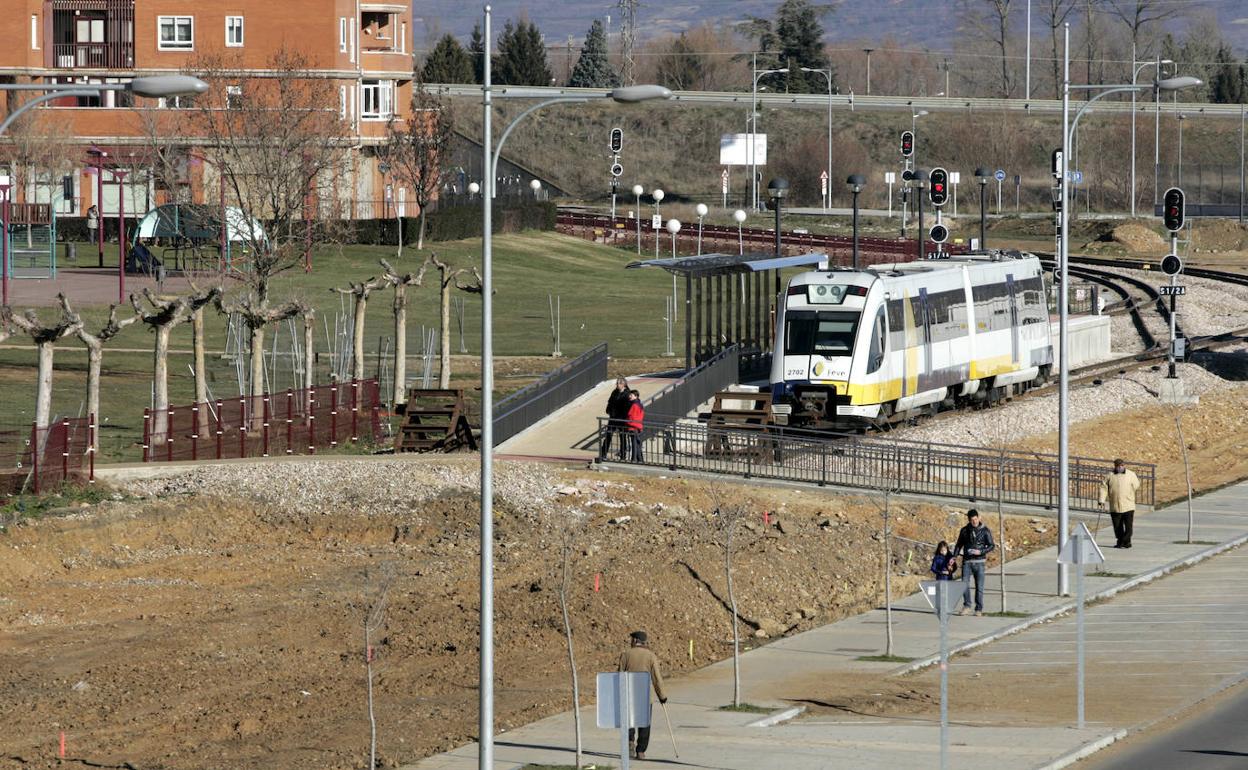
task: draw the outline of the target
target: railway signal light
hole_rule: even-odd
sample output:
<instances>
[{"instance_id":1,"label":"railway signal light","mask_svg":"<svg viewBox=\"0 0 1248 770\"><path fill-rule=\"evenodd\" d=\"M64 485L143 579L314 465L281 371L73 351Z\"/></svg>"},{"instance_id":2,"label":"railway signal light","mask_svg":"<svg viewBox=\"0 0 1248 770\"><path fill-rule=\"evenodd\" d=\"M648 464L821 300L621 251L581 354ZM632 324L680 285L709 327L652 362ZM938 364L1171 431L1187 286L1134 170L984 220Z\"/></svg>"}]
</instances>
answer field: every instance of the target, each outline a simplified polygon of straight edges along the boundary
<instances>
[{"instance_id":1,"label":"railway signal light","mask_svg":"<svg viewBox=\"0 0 1248 770\"><path fill-rule=\"evenodd\" d=\"M622 141L623 133L621 128L616 127L611 130L610 137L610 142L609 146L612 153L620 153L622 149Z\"/></svg>"},{"instance_id":2,"label":"railway signal light","mask_svg":"<svg viewBox=\"0 0 1248 770\"><path fill-rule=\"evenodd\" d=\"M929 197L932 204L937 207L943 206L948 200L948 174L947 170L941 167L935 167L929 173Z\"/></svg>"},{"instance_id":3,"label":"railway signal light","mask_svg":"<svg viewBox=\"0 0 1248 770\"><path fill-rule=\"evenodd\" d=\"M944 224L937 223L932 226L929 231L929 236L931 241L938 244L942 244L947 241L949 234L948 228Z\"/></svg>"},{"instance_id":4,"label":"railway signal light","mask_svg":"<svg viewBox=\"0 0 1248 770\"><path fill-rule=\"evenodd\" d=\"M1172 187L1165 192L1163 199L1163 222L1166 229L1173 233L1177 232L1183 228L1185 216L1185 194L1180 188Z\"/></svg>"},{"instance_id":5,"label":"railway signal light","mask_svg":"<svg viewBox=\"0 0 1248 770\"><path fill-rule=\"evenodd\" d=\"M1182 271L1183 264L1181 259L1176 254L1171 254L1164 257L1161 262L1161 269L1164 274L1172 276L1177 275Z\"/></svg>"},{"instance_id":6,"label":"railway signal light","mask_svg":"<svg viewBox=\"0 0 1248 770\"><path fill-rule=\"evenodd\" d=\"M900 143L900 151L902 156L908 158L912 156L914 151L914 131L902 131Z\"/></svg>"}]
</instances>

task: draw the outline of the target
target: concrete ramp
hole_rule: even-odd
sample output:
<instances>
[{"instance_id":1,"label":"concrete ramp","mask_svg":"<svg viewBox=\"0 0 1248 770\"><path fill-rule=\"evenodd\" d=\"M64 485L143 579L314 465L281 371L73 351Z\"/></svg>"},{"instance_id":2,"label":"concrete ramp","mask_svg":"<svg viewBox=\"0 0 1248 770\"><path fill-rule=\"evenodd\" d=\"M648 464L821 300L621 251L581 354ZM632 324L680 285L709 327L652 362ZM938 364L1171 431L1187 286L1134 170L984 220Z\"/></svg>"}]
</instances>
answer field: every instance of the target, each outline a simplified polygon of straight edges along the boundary
<instances>
[{"instance_id":1,"label":"concrete ramp","mask_svg":"<svg viewBox=\"0 0 1248 770\"><path fill-rule=\"evenodd\" d=\"M580 460L588 461L597 456L597 435L600 417L605 417L605 407L615 383L614 378L602 382L567 405L529 427L496 448L496 456L505 459ZM639 391L643 402L674 381L672 377L632 377L627 379L630 387Z\"/></svg>"}]
</instances>

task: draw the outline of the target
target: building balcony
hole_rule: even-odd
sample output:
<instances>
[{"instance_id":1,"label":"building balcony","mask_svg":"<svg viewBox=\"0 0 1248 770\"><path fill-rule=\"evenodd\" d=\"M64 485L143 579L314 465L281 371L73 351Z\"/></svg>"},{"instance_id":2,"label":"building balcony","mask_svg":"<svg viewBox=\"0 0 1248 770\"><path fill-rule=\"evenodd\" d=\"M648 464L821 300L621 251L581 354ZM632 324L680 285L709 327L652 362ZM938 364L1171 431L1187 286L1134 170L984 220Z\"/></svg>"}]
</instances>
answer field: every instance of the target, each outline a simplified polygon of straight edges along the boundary
<instances>
[{"instance_id":1,"label":"building balcony","mask_svg":"<svg viewBox=\"0 0 1248 770\"><path fill-rule=\"evenodd\" d=\"M130 69L134 67L134 50L132 44L112 43L78 43L57 43L53 45L51 67L61 69Z\"/></svg>"}]
</instances>

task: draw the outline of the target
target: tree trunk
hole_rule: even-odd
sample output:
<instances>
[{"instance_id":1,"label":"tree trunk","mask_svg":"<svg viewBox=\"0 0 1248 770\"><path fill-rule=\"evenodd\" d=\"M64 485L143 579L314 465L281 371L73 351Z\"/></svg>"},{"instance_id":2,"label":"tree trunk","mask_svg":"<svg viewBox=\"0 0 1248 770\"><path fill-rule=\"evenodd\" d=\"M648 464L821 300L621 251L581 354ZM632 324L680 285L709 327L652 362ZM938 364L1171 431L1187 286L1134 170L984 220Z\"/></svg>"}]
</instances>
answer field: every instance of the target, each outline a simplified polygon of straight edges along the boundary
<instances>
[{"instance_id":1,"label":"tree trunk","mask_svg":"<svg viewBox=\"0 0 1248 770\"><path fill-rule=\"evenodd\" d=\"M406 284L400 280L394 284L394 335L395 341L394 362L393 405L405 404L407 400L406 385Z\"/></svg>"},{"instance_id":2,"label":"tree trunk","mask_svg":"<svg viewBox=\"0 0 1248 770\"><path fill-rule=\"evenodd\" d=\"M581 718L579 710L579 684L572 631L568 609L568 594L570 578L569 566L571 555L570 544L565 543L563 550L562 580L559 595L564 627L571 678L573 703L573 709L575 740L575 767L579 770L582 764L582 741Z\"/></svg>"},{"instance_id":3,"label":"tree trunk","mask_svg":"<svg viewBox=\"0 0 1248 770\"><path fill-rule=\"evenodd\" d=\"M357 381L364 379L364 337L365 315L368 300L366 294L360 293L355 296L354 313L354 328L352 379Z\"/></svg>"},{"instance_id":4,"label":"tree trunk","mask_svg":"<svg viewBox=\"0 0 1248 770\"><path fill-rule=\"evenodd\" d=\"M1187 508L1188 515L1187 526L1187 543L1192 544L1194 521L1192 502L1192 483L1188 453L1181 426L1181 413L1176 406L1174 413L1177 435L1181 449L1185 472Z\"/></svg>"},{"instance_id":5,"label":"tree trunk","mask_svg":"<svg viewBox=\"0 0 1248 770\"><path fill-rule=\"evenodd\" d=\"M310 423L313 410L313 390L315 378L315 353L314 348L315 316L311 313L305 313L303 317L304 329L304 369L303 386L305 390L303 404L305 423Z\"/></svg>"},{"instance_id":6,"label":"tree trunk","mask_svg":"<svg viewBox=\"0 0 1248 770\"><path fill-rule=\"evenodd\" d=\"M417 249L422 250L425 236L426 216L426 207L421 205L419 216Z\"/></svg>"},{"instance_id":7,"label":"tree trunk","mask_svg":"<svg viewBox=\"0 0 1248 770\"><path fill-rule=\"evenodd\" d=\"M370 630L366 621L364 639L365 643L368 715L370 726L370 756L368 770L375 770L377 766L376 761L377 739L377 726L374 705L373 686L372 652Z\"/></svg>"},{"instance_id":8,"label":"tree trunk","mask_svg":"<svg viewBox=\"0 0 1248 770\"><path fill-rule=\"evenodd\" d=\"M890 497L887 491L885 495L884 532L884 573L885 595L886 627L886 643L885 656L889 657L893 656L893 631L891 597L891 572L890 521L891 512L890 507Z\"/></svg>"},{"instance_id":9,"label":"tree trunk","mask_svg":"<svg viewBox=\"0 0 1248 770\"><path fill-rule=\"evenodd\" d=\"M191 317L192 325L193 359L195 386L195 402L200 405L198 413L196 431L201 435L208 430L208 410L206 406L208 399L208 394L205 363L205 350L203 305L194 310Z\"/></svg>"},{"instance_id":10,"label":"tree trunk","mask_svg":"<svg viewBox=\"0 0 1248 770\"><path fill-rule=\"evenodd\" d=\"M250 416L247 422L249 431L259 432L263 424L263 409L262 398L265 392L264 346L265 330L263 324L251 327L250 332L251 397L249 406Z\"/></svg>"},{"instance_id":11,"label":"tree trunk","mask_svg":"<svg viewBox=\"0 0 1248 770\"><path fill-rule=\"evenodd\" d=\"M49 424L52 389L54 342L37 342L38 360L38 367L37 374L38 382L35 415L35 423L37 428L46 429Z\"/></svg>"},{"instance_id":12,"label":"tree trunk","mask_svg":"<svg viewBox=\"0 0 1248 770\"><path fill-rule=\"evenodd\" d=\"M396 207L396 219L397 231L396 240L397 244L396 255L396 262L402 258L404 243L404 231L403 218L399 216Z\"/></svg>"},{"instance_id":13,"label":"tree trunk","mask_svg":"<svg viewBox=\"0 0 1248 770\"><path fill-rule=\"evenodd\" d=\"M168 405L168 364L169 342L172 325L165 324L155 327L156 338L154 351L153 396L153 406L151 436L153 446L167 442L169 427L167 419Z\"/></svg>"},{"instance_id":14,"label":"tree trunk","mask_svg":"<svg viewBox=\"0 0 1248 770\"><path fill-rule=\"evenodd\" d=\"M450 334L450 302L452 282L444 276L440 281L441 286L440 303L440 366L439 387L444 389L449 388L451 371Z\"/></svg>"},{"instance_id":15,"label":"tree trunk","mask_svg":"<svg viewBox=\"0 0 1248 770\"><path fill-rule=\"evenodd\" d=\"M99 427L102 423L99 413L99 402L100 376L102 365L102 343L98 340L88 342L84 340L84 343L87 347L88 359L87 382L87 415L95 421L96 428L91 437L93 450L98 448L98 441Z\"/></svg>"},{"instance_id":16,"label":"tree trunk","mask_svg":"<svg viewBox=\"0 0 1248 770\"><path fill-rule=\"evenodd\" d=\"M732 576L732 558L731 534L729 534L727 544L725 548L725 570L728 595L732 618L733 650L733 707L740 707L741 697L739 651L739 638L738 615Z\"/></svg>"}]
</instances>

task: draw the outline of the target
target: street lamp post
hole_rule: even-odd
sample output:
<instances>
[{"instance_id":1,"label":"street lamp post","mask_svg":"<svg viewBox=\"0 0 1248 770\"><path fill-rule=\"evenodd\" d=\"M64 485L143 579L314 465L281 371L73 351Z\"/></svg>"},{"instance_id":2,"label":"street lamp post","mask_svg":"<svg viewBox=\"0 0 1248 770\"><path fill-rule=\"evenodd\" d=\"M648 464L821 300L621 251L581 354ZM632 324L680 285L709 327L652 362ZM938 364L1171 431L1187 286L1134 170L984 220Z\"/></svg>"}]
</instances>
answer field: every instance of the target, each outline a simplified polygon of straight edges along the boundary
<instances>
[{"instance_id":1,"label":"street lamp post","mask_svg":"<svg viewBox=\"0 0 1248 770\"><path fill-rule=\"evenodd\" d=\"M1178 146L1177 175L1177 186L1181 188L1183 184L1182 175L1183 147L1183 127L1187 116L1181 112L1177 117L1178 123Z\"/></svg>"},{"instance_id":2,"label":"street lamp post","mask_svg":"<svg viewBox=\"0 0 1248 770\"><path fill-rule=\"evenodd\" d=\"M1130 179L1130 212L1132 217L1136 217L1136 103L1137 91L1132 89L1131 96L1131 156ZM1136 84L1139 73L1147 66L1157 66L1159 78L1161 64L1169 64L1173 62L1169 59L1152 61L1135 61L1135 46L1133 42L1133 60L1132 85Z\"/></svg>"},{"instance_id":3,"label":"street lamp post","mask_svg":"<svg viewBox=\"0 0 1248 770\"><path fill-rule=\"evenodd\" d=\"M118 236L119 250L119 266L118 270L119 286L118 304L122 304L125 300L125 282L126 246L125 221L124 190L124 180L129 172L115 169L112 173L118 184L118 194L119 210L118 214L119 232Z\"/></svg>"},{"instance_id":4,"label":"street lamp post","mask_svg":"<svg viewBox=\"0 0 1248 770\"><path fill-rule=\"evenodd\" d=\"M758 176L755 150L757 130L758 104L758 81L760 77L770 74L785 74L789 73L789 68L767 69L761 70L757 69L757 54L754 58L752 85L752 101L749 155L750 155L752 203L753 208L758 211Z\"/></svg>"},{"instance_id":5,"label":"street lamp post","mask_svg":"<svg viewBox=\"0 0 1248 770\"><path fill-rule=\"evenodd\" d=\"M865 93L869 96L871 92L870 81L870 56L874 49L870 48L864 48L863 50L866 56L866 72Z\"/></svg>"},{"instance_id":6,"label":"street lamp post","mask_svg":"<svg viewBox=\"0 0 1248 770\"><path fill-rule=\"evenodd\" d=\"M654 202L655 210L655 214L661 227L661 222L660 203L666 195L662 189L657 188L651 192ZM655 259L659 258L659 242L660 238L659 231L659 227L655 227ZM675 274L673 274L673 280L675 283Z\"/></svg>"},{"instance_id":7,"label":"street lamp post","mask_svg":"<svg viewBox=\"0 0 1248 770\"><path fill-rule=\"evenodd\" d=\"M93 156L95 162L93 167L96 173L96 194L95 198L97 230L96 234L98 261L98 267L103 268L104 264L104 234L102 201L103 197L103 159L107 156L107 152L95 147L88 150L88 154Z\"/></svg>"},{"instance_id":8,"label":"street lamp post","mask_svg":"<svg viewBox=\"0 0 1248 770\"><path fill-rule=\"evenodd\" d=\"M789 190L789 184L786 179L779 177L771 180L768 185L767 192L772 203L775 214L774 247L774 254L778 259L781 255L782 241L781 225L782 203Z\"/></svg>"},{"instance_id":9,"label":"street lamp post","mask_svg":"<svg viewBox=\"0 0 1248 770\"><path fill-rule=\"evenodd\" d=\"M1071 85L1070 80L1069 22L1064 27L1063 126L1061 168L1059 177L1061 204L1060 214L1058 267L1060 272L1059 305L1059 447L1058 549L1065 546L1069 536L1069 383L1068 306L1069 288L1068 273L1069 251L1068 239L1070 204L1069 166L1072 135L1080 119L1095 102L1111 94L1135 92L1143 88L1134 84L1105 84ZM1153 82L1158 91L1174 91L1202 84L1199 79L1191 77L1174 77ZM1070 115L1070 93L1072 89L1098 92L1087 100L1071 119ZM1058 594L1069 595L1068 574L1065 564L1058 563Z\"/></svg>"},{"instance_id":10,"label":"street lamp post","mask_svg":"<svg viewBox=\"0 0 1248 770\"><path fill-rule=\"evenodd\" d=\"M980 188L980 194L979 198L980 204L980 250L987 250L986 239L986 187L990 173L988 169L981 167L977 167L975 171L975 176Z\"/></svg>"},{"instance_id":11,"label":"street lamp post","mask_svg":"<svg viewBox=\"0 0 1248 770\"><path fill-rule=\"evenodd\" d=\"M846 182L852 193L853 199L852 208L853 212L852 219L853 242L852 255L852 266L855 270L859 268L859 195L865 185L865 176L858 174L850 174Z\"/></svg>"},{"instance_id":12,"label":"street lamp post","mask_svg":"<svg viewBox=\"0 0 1248 770\"><path fill-rule=\"evenodd\" d=\"M9 205L9 195L12 188L9 179L5 177L5 181L0 184L0 195L3 199L0 203L0 283L2 283L2 296L0 302L4 307L9 305L10 272Z\"/></svg>"},{"instance_id":13,"label":"street lamp post","mask_svg":"<svg viewBox=\"0 0 1248 770\"><path fill-rule=\"evenodd\" d=\"M481 437L480 448L480 596L479 741L478 770L494 770L494 722L493 556L493 361L492 316L493 309L492 246L492 202L494 198L498 157L507 138L516 125L532 112L554 103L577 103L589 101L589 97L559 97L542 101L526 109L514 118L500 137L496 149L493 145L492 120L493 94L491 66L492 41L491 22L491 6L484 7L483 118L483 157L485 166L483 200L482 291ZM615 88L604 96L620 103L632 103L671 98L670 90L657 86L644 85Z\"/></svg>"},{"instance_id":14,"label":"street lamp post","mask_svg":"<svg viewBox=\"0 0 1248 770\"><path fill-rule=\"evenodd\" d=\"M918 254L918 258L921 262L925 257L925 239L923 216L923 195L926 188L927 171L916 167L911 184L913 188L916 202Z\"/></svg>"},{"instance_id":15,"label":"street lamp post","mask_svg":"<svg viewBox=\"0 0 1248 770\"><path fill-rule=\"evenodd\" d=\"M678 219L673 218L667 221L666 228L672 237L672 259L676 258L678 254L677 249L677 236L683 226Z\"/></svg>"},{"instance_id":16,"label":"street lamp post","mask_svg":"<svg viewBox=\"0 0 1248 770\"><path fill-rule=\"evenodd\" d=\"M823 69L802 67L800 71L810 73L818 73L824 76L827 81L828 91L827 130L827 143L826 170L828 182L824 199L824 210L830 209L832 162L832 89L833 81L831 69Z\"/></svg>"},{"instance_id":17,"label":"street lamp post","mask_svg":"<svg viewBox=\"0 0 1248 770\"><path fill-rule=\"evenodd\" d=\"M632 191L636 198L636 208L635 212L636 224L636 252L639 257L641 253L641 225L640 214L641 196L645 190L641 184L636 184L632 187Z\"/></svg>"},{"instance_id":18,"label":"street lamp post","mask_svg":"<svg viewBox=\"0 0 1248 770\"><path fill-rule=\"evenodd\" d=\"M532 179L529 185L534 195L534 199L537 200L540 196L541 182L537 179Z\"/></svg>"},{"instance_id":19,"label":"street lamp post","mask_svg":"<svg viewBox=\"0 0 1248 770\"><path fill-rule=\"evenodd\" d=\"M733 218L738 225L739 255L743 255L743 224L747 217L746 211L738 209L733 213Z\"/></svg>"}]
</instances>

